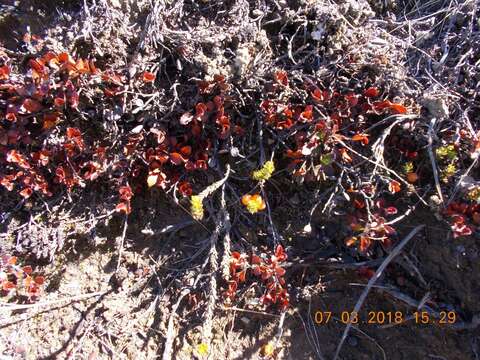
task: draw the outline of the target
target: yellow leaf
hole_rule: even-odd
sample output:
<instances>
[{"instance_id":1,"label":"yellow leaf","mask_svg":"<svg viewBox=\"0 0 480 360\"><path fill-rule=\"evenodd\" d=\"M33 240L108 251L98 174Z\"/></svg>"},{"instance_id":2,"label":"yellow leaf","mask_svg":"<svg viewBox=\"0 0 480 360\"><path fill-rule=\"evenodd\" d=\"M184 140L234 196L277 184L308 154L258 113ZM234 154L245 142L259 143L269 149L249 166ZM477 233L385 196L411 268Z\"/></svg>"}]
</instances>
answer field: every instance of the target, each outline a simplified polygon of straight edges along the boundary
<instances>
[{"instance_id":1,"label":"yellow leaf","mask_svg":"<svg viewBox=\"0 0 480 360\"><path fill-rule=\"evenodd\" d=\"M274 354L275 348L272 342L269 342L263 346L261 350L262 356L267 357L272 357Z\"/></svg>"},{"instance_id":2,"label":"yellow leaf","mask_svg":"<svg viewBox=\"0 0 480 360\"><path fill-rule=\"evenodd\" d=\"M259 194L249 195L251 194L247 194L242 196L241 200L242 204L246 206L248 211L252 214L256 213L265 209L266 208L266 204L262 198Z\"/></svg>"},{"instance_id":3,"label":"yellow leaf","mask_svg":"<svg viewBox=\"0 0 480 360\"><path fill-rule=\"evenodd\" d=\"M200 356L207 356L209 348L208 349L208 344L204 343L201 343L197 345L197 351Z\"/></svg>"},{"instance_id":4,"label":"yellow leaf","mask_svg":"<svg viewBox=\"0 0 480 360\"><path fill-rule=\"evenodd\" d=\"M193 218L197 220L202 220L204 215L203 202L203 198L197 195L192 195L190 199L191 203L191 213Z\"/></svg>"},{"instance_id":5,"label":"yellow leaf","mask_svg":"<svg viewBox=\"0 0 480 360\"><path fill-rule=\"evenodd\" d=\"M275 170L275 166L273 161L267 161L260 169L253 172L252 177L255 180L259 181L264 180L268 180L271 176Z\"/></svg>"}]
</instances>

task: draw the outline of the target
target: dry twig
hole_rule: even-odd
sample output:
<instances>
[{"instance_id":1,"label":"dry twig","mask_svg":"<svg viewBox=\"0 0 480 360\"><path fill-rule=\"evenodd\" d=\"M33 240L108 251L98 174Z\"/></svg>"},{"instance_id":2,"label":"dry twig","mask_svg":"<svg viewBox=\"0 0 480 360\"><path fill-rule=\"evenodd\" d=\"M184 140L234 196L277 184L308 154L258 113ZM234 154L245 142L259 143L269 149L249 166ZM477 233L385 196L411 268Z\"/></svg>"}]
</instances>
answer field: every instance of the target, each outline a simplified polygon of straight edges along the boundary
<instances>
[{"instance_id":1,"label":"dry twig","mask_svg":"<svg viewBox=\"0 0 480 360\"><path fill-rule=\"evenodd\" d=\"M392 251L382 263L370 279L365 288L354 307L353 312L358 313L364 302L369 292L372 287L380 277L385 269L390 263L401 251L405 246L425 225L420 225L413 229ZM352 325L350 322L346 327L342 335L340 342L337 347L335 353L333 360L336 360L338 357Z\"/></svg>"}]
</instances>

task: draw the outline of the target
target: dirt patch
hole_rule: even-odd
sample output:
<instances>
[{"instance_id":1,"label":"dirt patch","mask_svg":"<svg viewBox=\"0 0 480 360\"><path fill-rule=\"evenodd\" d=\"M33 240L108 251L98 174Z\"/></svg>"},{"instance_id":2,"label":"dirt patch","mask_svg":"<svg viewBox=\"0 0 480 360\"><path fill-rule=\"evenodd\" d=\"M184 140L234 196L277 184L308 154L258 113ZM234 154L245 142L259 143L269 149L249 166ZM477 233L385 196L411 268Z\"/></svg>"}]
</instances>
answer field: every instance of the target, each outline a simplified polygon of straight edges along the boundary
<instances>
[{"instance_id":1,"label":"dirt patch","mask_svg":"<svg viewBox=\"0 0 480 360\"><path fill-rule=\"evenodd\" d=\"M3 315L2 335L5 340L3 353L30 359L47 358L87 357L102 359L115 358L133 358L152 359L163 352L157 345L164 341L167 330L171 303L177 300L172 295L186 278L172 278L169 270L174 258L182 259L186 255L176 255L183 250L166 243L171 234L140 240L138 231L128 232L120 270L116 271L117 251L85 251L85 246L78 244L76 250L45 269L50 275L50 285L41 301L53 304ZM436 220L433 215L425 210L418 222L427 225L424 232L412 241L405 254L389 267L379 288L372 290L359 314L359 322L351 331L342 351L343 359L421 359L441 357L448 359L475 358L478 335L473 317L478 311L475 297L478 278L467 266L475 266L475 262L469 262L468 253L476 251L475 242L467 238L449 250L448 229ZM281 339L276 348L278 359L297 359L332 358L348 318L367 281L358 269L331 269L327 266L310 266L289 270L289 281L299 284L299 293L293 309L286 316ZM246 309L226 309L219 308L213 327L214 338L209 351L219 357L232 359L261 358L262 348L277 336L278 314ZM179 310L181 329L174 341L175 357L179 359L199 358L198 345L201 341L202 309L195 310L194 303L204 295L199 293L200 298L190 297ZM419 310L400 297L401 294L418 303L428 295L426 304L436 311L456 311L454 326L438 324L439 318L430 317L431 323L423 324L413 314ZM191 227L174 234L187 249L195 244ZM182 211L173 213L163 209L164 218L151 226L156 229L182 217ZM151 219L139 217L131 220L141 229ZM398 325L388 318L398 312L405 322ZM453 256L451 252L459 245L465 246L468 252ZM333 314L329 322L321 322L318 312ZM74 301L75 297L96 293L91 298ZM56 304L56 299L68 299ZM413 224L404 227L407 231Z\"/></svg>"}]
</instances>

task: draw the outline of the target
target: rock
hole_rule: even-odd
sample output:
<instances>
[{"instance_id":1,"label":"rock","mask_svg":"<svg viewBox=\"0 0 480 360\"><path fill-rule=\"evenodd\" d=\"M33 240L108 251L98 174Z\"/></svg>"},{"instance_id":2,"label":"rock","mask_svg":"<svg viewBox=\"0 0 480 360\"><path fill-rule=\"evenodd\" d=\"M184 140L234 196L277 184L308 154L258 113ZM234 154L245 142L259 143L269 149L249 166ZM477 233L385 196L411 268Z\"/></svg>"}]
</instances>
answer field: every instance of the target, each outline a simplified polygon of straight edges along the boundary
<instances>
[{"instance_id":1,"label":"rock","mask_svg":"<svg viewBox=\"0 0 480 360\"><path fill-rule=\"evenodd\" d=\"M445 99L437 96L431 95L426 95L423 99L423 105L435 119L444 119L448 118L449 114L448 106L447 105Z\"/></svg>"}]
</instances>

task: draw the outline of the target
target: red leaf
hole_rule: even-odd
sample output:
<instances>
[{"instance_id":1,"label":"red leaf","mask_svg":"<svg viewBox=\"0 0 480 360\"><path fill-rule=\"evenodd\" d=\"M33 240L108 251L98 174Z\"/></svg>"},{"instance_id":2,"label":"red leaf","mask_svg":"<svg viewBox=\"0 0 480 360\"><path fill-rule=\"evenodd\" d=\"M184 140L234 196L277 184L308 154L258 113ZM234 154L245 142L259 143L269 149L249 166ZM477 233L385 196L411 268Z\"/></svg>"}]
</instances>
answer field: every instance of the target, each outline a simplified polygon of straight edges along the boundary
<instances>
[{"instance_id":1,"label":"red leaf","mask_svg":"<svg viewBox=\"0 0 480 360\"><path fill-rule=\"evenodd\" d=\"M205 113L207 110L207 106L203 103L199 102L201 103L197 103L195 107L195 117L199 120L203 120L204 116L205 118Z\"/></svg>"},{"instance_id":2,"label":"red leaf","mask_svg":"<svg viewBox=\"0 0 480 360\"><path fill-rule=\"evenodd\" d=\"M191 155L192 151L192 150L191 146L184 146L180 148L180 153L185 157L189 157Z\"/></svg>"},{"instance_id":3,"label":"red leaf","mask_svg":"<svg viewBox=\"0 0 480 360\"><path fill-rule=\"evenodd\" d=\"M359 249L361 252L365 252L370 247L371 243L371 239L365 236L361 236L360 239L360 245Z\"/></svg>"},{"instance_id":4,"label":"red leaf","mask_svg":"<svg viewBox=\"0 0 480 360\"><path fill-rule=\"evenodd\" d=\"M8 174L7 176L1 177L0 178L0 184L5 187L8 191L12 191L14 187L14 183L11 181L13 180Z\"/></svg>"},{"instance_id":5,"label":"red leaf","mask_svg":"<svg viewBox=\"0 0 480 360\"><path fill-rule=\"evenodd\" d=\"M124 186L119 187L119 191L120 199L128 201L129 200L133 197L133 193L130 186L128 185Z\"/></svg>"},{"instance_id":6,"label":"red leaf","mask_svg":"<svg viewBox=\"0 0 480 360\"><path fill-rule=\"evenodd\" d=\"M32 159L43 166L46 166L49 162L51 154L51 152L45 149L40 150L40 151L32 153Z\"/></svg>"},{"instance_id":7,"label":"red leaf","mask_svg":"<svg viewBox=\"0 0 480 360\"><path fill-rule=\"evenodd\" d=\"M368 134L356 134L352 137L352 141L361 141L363 145L368 145L369 141L368 136Z\"/></svg>"},{"instance_id":8,"label":"red leaf","mask_svg":"<svg viewBox=\"0 0 480 360\"><path fill-rule=\"evenodd\" d=\"M183 158L179 153L175 152L171 153L170 154L170 160L173 164L178 165L182 164L185 160Z\"/></svg>"},{"instance_id":9,"label":"red leaf","mask_svg":"<svg viewBox=\"0 0 480 360\"><path fill-rule=\"evenodd\" d=\"M214 79L214 82L218 83L216 84L224 83L225 81L225 76L220 74L214 74L213 79Z\"/></svg>"},{"instance_id":10,"label":"red leaf","mask_svg":"<svg viewBox=\"0 0 480 360\"><path fill-rule=\"evenodd\" d=\"M28 275L32 273L33 271L32 267L30 266L24 266L22 270L23 270L24 273Z\"/></svg>"},{"instance_id":11,"label":"red leaf","mask_svg":"<svg viewBox=\"0 0 480 360\"><path fill-rule=\"evenodd\" d=\"M299 119L300 121L304 122L308 122L312 121L313 117L313 107L312 105L308 105L304 108L306 109L300 114Z\"/></svg>"},{"instance_id":12,"label":"red leaf","mask_svg":"<svg viewBox=\"0 0 480 360\"><path fill-rule=\"evenodd\" d=\"M465 217L462 215L456 215L452 216L453 223L457 225L463 225L465 222ZM461 212L464 213L465 213L465 210Z\"/></svg>"},{"instance_id":13,"label":"red leaf","mask_svg":"<svg viewBox=\"0 0 480 360\"><path fill-rule=\"evenodd\" d=\"M23 108L28 112L33 113L38 112L43 109L42 105L38 102L34 100L30 99L25 99L23 103Z\"/></svg>"},{"instance_id":14,"label":"red leaf","mask_svg":"<svg viewBox=\"0 0 480 360\"><path fill-rule=\"evenodd\" d=\"M389 190L393 195L401 190L401 186L399 182L394 180L392 180L389 184L388 186Z\"/></svg>"},{"instance_id":15,"label":"red leaf","mask_svg":"<svg viewBox=\"0 0 480 360\"><path fill-rule=\"evenodd\" d=\"M130 203L129 201L125 202L120 202L116 207L116 211L119 212L123 212L127 214L129 214L131 212Z\"/></svg>"},{"instance_id":16,"label":"red leaf","mask_svg":"<svg viewBox=\"0 0 480 360\"><path fill-rule=\"evenodd\" d=\"M81 137L81 133L79 129L77 128L69 128L71 127L67 128L66 133L68 139L72 139L74 138Z\"/></svg>"},{"instance_id":17,"label":"red leaf","mask_svg":"<svg viewBox=\"0 0 480 360\"><path fill-rule=\"evenodd\" d=\"M16 151L17 150L11 150L7 153L6 160L8 162L12 162L25 169L30 169L31 167L30 165L24 156Z\"/></svg>"},{"instance_id":18,"label":"red leaf","mask_svg":"<svg viewBox=\"0 0 480 360\"><path fill-rule=\"evenodd\" d=\"M288 308L290 304L288 299L282 299L280 305L281 310L284 311Z\"/></svg>"},{"instance_id":19,"label":"red leaf","mask_svg":"<svg viewBox=\"0 0 480 360\"><path fill-rule=\"evenodd\" d=\"M65 99L62 97L56 97L54 100L54 105L58 108L62 108L65 104Z\"/></svg>"},{"instance_id":20,"label":"red leaf","mask_svg":"<svg viewBox=\"0 0 480 360\"><path fill-rule=\"evenodd\" d=\"M407 158L410 159L414 159L418 157L418 152L416 151L408 151L407 149L406 154Z\"/></svg>"},{"instance_id":21,"label":"red leaf","mask_svg":"<svg viewBox=\"0 0 480 360\"><path fill-rule=\"evenodd\" d=\"M347 100L350 106L353 107L357 105L358 103L358 96L353 93L348 93L350 94L345 95L345 97Z\"/></svg>"},{"instance_id":22,"label":"red leaf","mask_svg":"<svg viewBox=\"0 0 480 360\"><path fill-rule=\"evenodd\" d=\"M218 96L218 95L214 97L213 101L217 109L219 109L223 106L224 102L224 100L222 96Z\"/></svg>"},{"instance_id":23,"label":"red leaf","mask_svg":"<svg viewBox=\"0 0 480 360\"><path fill-rule=\"evenodd\" d=\"M230 125L228 124L223 124L221 127L219 134L219 138L223 140L224 139L228 138L228 137L230 133Z\"/></svg>"},{"instance_id":24,"label":"red leaf","mask_svg":"<svg viewBox=\"0 0 480 360\"><path fill-rule=\"evenodd\" d=\"M4 65L0 67L0 80L7 80L9 77L10 72L10 68L6 65Z\"/></svg>"},{"instance_id":25,"label":"red leaf","mask_svg":"<svg viewBox=\"0 0 480 360\"><path fill-rule=\"evenodd\" d=\"M200 94L208 94L213 89L214 85L207 81L201 80L202 81L198 81L197 84Z\"/></svg>"},{"instance_id":26,"label":"red leaf","mask_svg":"<svg viewBox=\"0 0 480 360\"><path fill-rule=\"evenodd\" d=\"M58 118L58 115L53 113L49 113L51 114L45 114L43 118L43 129L46 130L51 128L55 126L57 122Z\"/></svg>"},{"instance_id":27,"label":"red leaf","mask_svg":"<svg viewBox=\"0 0 480 360\"><path fill-rule=\"evenodd\" d=\"M208 166L206 161L204 160L197 160L195 163L195 169L206 170L207 170Z\"/></svg>"},{"instance_id":28,"label":"red leaf","mask_svg":"<svg viewBox=\"0 0 480 360\"><path fill-rule=\"evenodd\" d=\"M146 83L150 83L154 81L156 77L155 74L151 73L152 72L145 71L143 74L143 81Z\"/></svg>"},{"instance_id":29,"label":"red leaf","mask_svg":"<svg viewBox=\"0 0 480 360\"><path fill-rule=\"evenodd\" d=\"M36 276L34 280L37 285L41 285L40 286L44 284L45 280L46 279L42 276Z\"/></svg>"},{"instance_id":30,"label":"red leaf","mask_svg":"<svg viewBox=\"0 0 480 360\"><path fill-rule=\"evenodd\" d=\"M280 84L284 86L288 86L288 79L287 72L282 70L275 72L275 80Z\"/></svg>"},{"instance_id":31,"label":"red leaf","mask_svg":"<svg viewBox=\"0 0 480 360\"><path fill-rule=\"evenodd\" d=\"M74 63L73 59L71 57L68 53L64 52L61 52L57 57L58 60L62 63L66 63L71 62L69 63Z\"/></svg>"},{"instance_id":32,"label":"red leaf","mask_svg":"<svg viewBox=\"0 0 480 360\"><path fill-rule=\"evenodd\" d=\"M318 102L322 100L322 93L320 89L316 88L312 91L311 95L314 100Z\"/></svg>"},{"instance_id":33,"label":"red leaf","mask_svg":"<svg viewBox=\"0 0 480 360\"><path fill-rule=\"evenodd\" d=\"M323 91L317 88L311 93L313 100L317 102L329 100L330 96L331 95L327 92L329 91L323 90Z\"/></svg>"},{"instance_id":34,"label":"red leaf","mask_svg":"<svg viewBox=\"0 0 480 360\"><path fill-rule=\"evenodd\" d=\"M274 105L271 100L263 100L260 105L260 107L264 113L268 114L272 112L274 109Z\"/></svg>"},{"instance_id":35,"label":"red leaf","mask_svg":"<svg viewBox=\"0 0 480 360\"><path fill-rule=\"evenodd\" d=\"M75 66L79 73L91 73L89 62L86 60L80 59L76 62Z\"/></svg>"},{"instance_id":36,"label":"red leaf","mask_svg":"<svg viewBox=\"0 0 480 360\"><path fill-rule=\"evenodd\" d=\"M373 103L373 106L374 110L379 111L381 111L387 108L391 105L391 102L387 100L383 101L380 101Z\"/></svg>"},{"instance_id":37,"label":"red leaf","mask_svg":"<svg viewBox=\"0 0 480 360\"><path fill-rule=\"evenodd\" d=\"M374 87L370 87L364 91L364 96L367 97L371 98L372 97L378 97L380 93L378 89Z\"/></svg>"},{"instance_id":38,"label":"red leaf","mask_svg":"<svg viewBox=\"0 0 480 360\"><path fill-rule=\"evenodd\" d=\"M5 117L8 121L14 122L18 119L17 118L16 114L12 112L8 112Z\"/></svg>"},{"instance_id":39,"label":"red leaf","mask_svg":"<svg viewBox=\"0 0 480 360\"><path fill-rule=\"evenodd\" d=\"M37 73L42 74L44 73L45 69L44 65L39 61L35 59L30 59L28 63L31 68L37 72Z\"/></svg>"},{"instance_id":40,"label":"red leaf","mask_svg":"<svg viewBox=\"0 0 480 360\"><path fill-rule=\"evenodd\" d=\"M26 199L30 197L31 196L33 192L31 188L24 188L19 194L24 198Z\"/></svg>"},{"instance_id":41,"label":"red leaf","mask_svg":"<svg viewBox=\"0 0 480 360\"><path fill-rule=\"evenodd\" d=\"M398 211L397 208L396 208L392 206L389 207L388 207L384 209L386 214L389 215L393 215L397 214Z\"/></svg>"},{"instance_id":42,"label":"red leaf","mask_svg":"<svg viewBox=\"0 0 480 360\"><path fill-rule=\"evenodd\" d=\"M381 101L373 103L373 108L377 111L381 111L385 109L389 109L390 110L394 113L400 114L404 114L408 111L406 107L400 104L396 103L392 103L392 102L388 100L383 100L385 101Z\"/></svg>"},{"instance_id":43,"label":"red leaf","mask_svg":"<svg viewBox=\"0 0 480 360\"><path fill-rule=\"evenodd\" d=\"M392 103L389 108L393 113L402 114L406 114L408 110L407 109L404 105Z\"/></svg>"},{"instance_id":44,"label":"red leaf","mask_svg":"<svg viewBox=\"0 0 480 360\"><path fill-rule=\"evenodd\" d=\"M251 264L259 264L261 263L261 259L260 257L256 255L252 255L251 258Z\"/></svg>"},{"instance_id":45,"label":"red leaf","mask_svg":"<svg viewBox=\"0 0 480 360\"><path fill-rule=\"evenodd\" d=\"M453 224L452 226L453 234L454 238L457 238L461 236L467 236L472 234L472 229L468 226L464 224L462 225Z\"/></svg>"},{"instance_id":46,"label":"red leaf","mask_svg":"<svg viewBox=\"0 0 480 360\"><path fill-rule=\"evenodd\" d=\"M190 183L186 181L184 181L179 183L178 188L180 192L183 196L187 196L187 197L192 195L193 191Z\"/></svg>"},{"instance_id":47,"label":"red leaf","mask_svg":"<svg viewBox=\"0 0 480 360\"><path fill-rule=\"evenodd\" d=\"M246 270L244 270L240 272L239 271L238 276L239 282L245 282L246 278Z\"/></svg>"},{"instance_id":48,"label":"red leaf","mask_svg":"<svg viewBox=\"0 0 480 360\"><path fill-rule=\"evenodd\" d=\"M9 281L4 281L2 284L2 288L4 291L8 291L15 288L16 286L13 282Z\"/></svg>"},{"instance_id":49,"label":"red leaf","mask_svg":"<svg viewBox=\"0 0 480 360\"><path fill-rule=\"evenodd\" d=\"M286 260L287 258L287 256L285 252L284 251L283 246L279 244L277 246L275 250L275 256L280 262Z\"/></svg>"}]
</instances>

